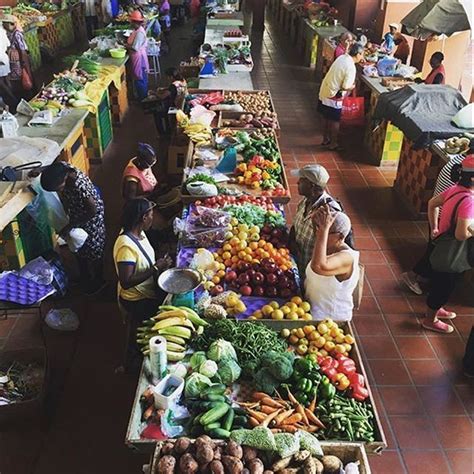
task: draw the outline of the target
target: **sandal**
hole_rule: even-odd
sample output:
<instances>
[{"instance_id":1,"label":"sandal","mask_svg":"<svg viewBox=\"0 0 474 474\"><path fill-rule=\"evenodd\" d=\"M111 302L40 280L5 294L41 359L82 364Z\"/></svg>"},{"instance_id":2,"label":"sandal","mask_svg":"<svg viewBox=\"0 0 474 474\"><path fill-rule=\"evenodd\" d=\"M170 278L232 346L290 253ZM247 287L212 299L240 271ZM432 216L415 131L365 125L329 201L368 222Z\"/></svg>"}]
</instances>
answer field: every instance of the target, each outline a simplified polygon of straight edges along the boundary
<instances>
[{"instance_id":1,"label":"sandal","mask_svg":"<svg viewBox=\"0 0 474 474\"><path fill-rule=\"evenodd\" d=\"M449 334L453 332L454 328L448 324L440 320L432 321L431 320L425 321L425 320L429 318L425 318L425 319L422 323L423 328L436 332L440 333Z\"/></svg>"},{"instance_id":2,"label":"sandal","mask_svg":"<svg viewBox=\"0 0 474 474\"><path fill-rule=\"evenodd\" d=\"M419 284L416 280L413 280L410 276L408 272L403 272L400 276L402 283L410 290L415 294L417 295L421 295L424 293L423 292Z\"/></svg>"},{"instance_id":3,"label":"sandal","mask_svg":"<svg viewBox=\"0 0 474 474\"><path fill-rule=\"evenodd\" d=\"M457 314L455 312L449 311L443 308L441 308L437 311L436 316L439 319L453 320L452 319L456 318Z\"/></svg>"}]
</instances>

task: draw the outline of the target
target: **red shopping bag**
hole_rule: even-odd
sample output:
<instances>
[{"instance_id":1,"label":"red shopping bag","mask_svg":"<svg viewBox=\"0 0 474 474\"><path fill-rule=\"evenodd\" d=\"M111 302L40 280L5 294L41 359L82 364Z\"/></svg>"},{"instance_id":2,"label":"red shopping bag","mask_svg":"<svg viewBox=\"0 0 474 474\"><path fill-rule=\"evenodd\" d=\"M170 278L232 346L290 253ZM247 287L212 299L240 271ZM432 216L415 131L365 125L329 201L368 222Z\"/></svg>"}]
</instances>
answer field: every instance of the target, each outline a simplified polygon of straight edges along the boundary
<instances>
[{"instance_id":1,"label":"red shopping bag","mask_svg":"<svg viewBox=\"0 0 474 474\"><path fill-rule=\"evenodd\" d=\"M341 122L346 125L353 126L363 126L365 123L365 108L364 97L357 97L352 95L344 98L342 106Z\"/></svg>"}]
</instances>

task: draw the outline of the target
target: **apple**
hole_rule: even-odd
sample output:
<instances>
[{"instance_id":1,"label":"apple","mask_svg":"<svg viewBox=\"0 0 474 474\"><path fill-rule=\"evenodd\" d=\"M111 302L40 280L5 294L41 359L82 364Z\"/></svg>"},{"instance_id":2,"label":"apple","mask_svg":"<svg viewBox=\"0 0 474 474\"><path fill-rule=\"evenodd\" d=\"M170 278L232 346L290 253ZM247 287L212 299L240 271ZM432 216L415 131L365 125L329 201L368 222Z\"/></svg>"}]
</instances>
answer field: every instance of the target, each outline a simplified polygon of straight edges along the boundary
<instances>
[{"instance_id":1,"label":"apple","mask_svg":"<svg viewBox=\"0 0 474 474\"><path fill-rule=\"evenodd\" d=\"M282 234L282 231L280 229L276 228L274 229L273 229L271 233L272 237L277 238L275 239L281 238Z\"/></svg>"},{"instance_id":2,"label":"apple","mask_svg":"<svg viewBox=\"0 0 474 474\"><path fill-rule=\"evenodd\" d=\"M249 270L250 268L250 267L249 263L245 262L243 262L239 264L239 268L238 268L240 272L245 272Z\"/></svg>"},{"instance_id":3,"label":"apple","mask_svg":"<svg viewBox=\"0 0 474 474\"><path fill-rule=\"evenodd\" d=\"M243 273L238 276L237 281L239 284L240 285L244 285L248 283L249 281L249 276L245 273Z\"/></svg>"},{"instance_id":4,"label":"apple","mask_svg":"<svg viewBox=\"0 0 474 474\"><path fill-rule=\"evenodd\" d=\"M264 296L265 292L264 288L261 286L256 286L253 290L253 295L259 297L260 297Z\"/></svg>"},{"instance_id":5,"label":"apple","mask_svg":"<svg viewBox=\"0 0 474 474\"><path fill-rule=\"evenodd\" d=\"M282 277L278 282L277 286L279 287L277 288L283 289L288 288L289 284L289 281L287 277Z\"/></svg>"},{"instance_id":6,"label":"apple","mask_svg":"<svg viewBox=\"0 0 474 474\"><path fill-rule=\"evenodd\" d=\"M225 277L225 281L229 283L237 279L237 273L234 271L230 271L226 273Z\"/></svg>"},{"instance_id":7,"label":"apple","mask_svg":"<svg viewBox=\"0 0 474 474\"><path fill-rule=\"evenodd\" d=\"M266 282L271 285L275 285L276 284L278 280L277 276L273 273L270 273L266 275Z\"/></svg>"},{"instance_id":8,"label":"apple","mask_svg":"<svg viewBox=\"0 0 474 474\"><path fill-rule=\"evenodd\" d=\"M281 289L279 293L280 297L286 299L290 298L292 295L292 291L288 288L283 288L285 289Z\"/></svg>"},{"instance_id":9,"label":"apple","mask_svg":"<svg viewBox=\"0 0 474 474\"><path fill-rule=\"evenodd\" d=\"M217 285L213 287L212 288L210 291L211 296L216 296L220 294L224 291L223 287L221 285Z\"/></svg>"},{"instance_id":10,"label":"apple","mask_svg":"<svg viewBox=\"0 0 474 474\"><path fill-rule=\"evenodd\" d=\"M253 276L252 280L254 284L259 285L263 283L265 278L263 274L259 272L256 272Z\"/></svg>"},{"instance_id":11,"label":"apple","mask_svg":"<svg viewBox=\"0 0 474 474\"><path fill-rule=\"evenodd\" d=\"M246 285L242 285L241 287L240 285L239 292L244 296L250 296L252 293L252 289L250 286Z\"/></svg>"},{"instance_id":12,"label":"apple","mask_svg":"<svg viewBox=\"0 0 474 474\"><path fill-rule=\"evenodd\" d=\"M277 289L273 286L266 288L265 293L267 297L273 298L277 296Z\"/></svg>"}]
</instances>

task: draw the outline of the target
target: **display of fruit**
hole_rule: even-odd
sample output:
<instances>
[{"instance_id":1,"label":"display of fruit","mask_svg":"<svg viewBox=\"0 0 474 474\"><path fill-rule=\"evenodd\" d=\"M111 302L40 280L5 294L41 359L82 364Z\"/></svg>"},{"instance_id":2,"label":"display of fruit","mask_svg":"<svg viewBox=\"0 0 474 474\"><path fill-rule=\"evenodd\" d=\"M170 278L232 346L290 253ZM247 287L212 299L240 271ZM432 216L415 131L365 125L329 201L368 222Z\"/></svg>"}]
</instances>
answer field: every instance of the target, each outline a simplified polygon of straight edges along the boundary
<instances>
[{"instance_id":1,"label":"display of fruit","mask_svg":"<svg viewBox=\"0 0 474 474\"><path fill-rule=\"evenodd\" d=\"M288 298L298 292L298 287L293 269L289 269L282 265L285 269L280 268L273 259L265 258L259 263L254 263L244 262L232 264L231 270L227 271L225 278L226 286L237 291L244 296L250 296L274 298L278 297L283 298Z\"/></svg>"},{"instance_id":2,"label":"display of fruit","mask_svg":"<svg viewBox=\"0 0 474 474\"><path fill-rule=\"evenodd\" d=\"M246 163L240 163L236 168L234 172L237 177L235 181L239 184L243 184L252 189L274 189L280 184L278 180L281 175L281 167L279 163L275 161L268 160L259 155L255 155Z\"/></svg>"},{"instance_id":3,"label":"display of fruit","mask_svg":"<svg viewBox=\"0 0 474 474\"><path fill-rule=\"evenodd\" d=\"M201 316L210 319L223 319L229 316L235 316L244 312L248 309L245 304L241 299L241 295L233 291L224 291L217 296L211 297L206 295L202 297L196 305L196 309Z\"/></svg>"},{"instance_id":4,"label":"display of fruit","mask_svg":"<svg viewBox=\"0 0 474 474\"><path fill-rule=\"evenodd\" d=\"M330 319L318 322L315 321L314 324L295 329L282 329L281 336L285 338L289 344L295 347L298 354L303 355L307 353L325 356L333 352L342 354L346 356L349 354L355 341L353 336L349 334L345 334L342 328L340 328L336 322Z\"/></svg>"},{"instance_id":5,"label":"display of fruit","mask_svg":"<svg viewBox=\"0 0 474 474\"><path fill-rule=\"evenodd\" d=\"M294 296L286 303L280 306L278 302L274 301L261 307L252 314L249 319L266 319L281 320L285 319L290 320L312 320L311 310L311 306L309 302L305 301L299 296Z\"/></svg>"},{"instance_id":6,"label":"display of fruit","mask_svg":"<svg viewBox=\"0 0 474 474\"><path fill-rule=\"evenodd\" d=\"M277 227L267 224L261 229L260 235L262 239L273 244L274 247L279 248L287 246L289 238L289 233L287 227Z\"/></svg>"},{"instance_id":7,"label":"display of fruit","mask_svg":"<svg viewBox=\"0 0 474 474\"><path fill-rule=\"evenodd\" d=\"M168 361L175 362L182 360L185 355L187 341L191 338L194 332L200 332L203 328L209 324L199 316L196 312L189 308L163 305L159 307L159 313L148 320L144 321L143 325L137 330L137 342L141 347L144 354L149 354L149 340L155 336L163 336L167 342L167 353Z\"/></svg>"},{"instance_id":8,"label":"display of fruit","mask_svg":"<svg viewBox=\"0 0 474 474\"><path fill-rule=\"evenodd\" d=\"M190 264L190 267L200 272L206 280L203 284L204 289L210 292L213 297L223 292L223 289L220 282L225 275L225 266L223 263L216 260L214 254L208 250L203 248L198 248L194 257Z\"/></svg>"},{"instance_id":9,"label":"display of fruit","mask_svg":"<svg viewBox=\"0 0 474 474\"><path fill-rule=\"evenodd\" d=\"M239 38L243 36L243 34L241 30L239 29L231 29L233 30L229 30L225 31L223 36L226 38Z\"/></svg>"},{"instance_id":10,"label":"display of fruit","mask_svg":"<svg viewBox=\"0 0 474 474\"><path fill-rule=\"evenodd\" d=\"M278 122L276 113L272 113L269 115L263 112L260 112L256 114L241 114L239 118L235 118L223 119L222 124L224 127L243 128L269 128L274 129L278 128Z\"/></svg>"},{"instance_id":11,"label":"display of fruit","mask_svg":"<svg viewBox=\"0 0 474 474\"><path fill-rule=\"evenodd\" d=\"M213 208L219 208L224 207L228 205L237 205L253 204L268 211L280 212L271 199L267 197L262 197L252 196L244 194L238 196L220 195L215 197L207 198L202 201L195 201L196 206L203 206Z\"/></svg>"}]
</instances>

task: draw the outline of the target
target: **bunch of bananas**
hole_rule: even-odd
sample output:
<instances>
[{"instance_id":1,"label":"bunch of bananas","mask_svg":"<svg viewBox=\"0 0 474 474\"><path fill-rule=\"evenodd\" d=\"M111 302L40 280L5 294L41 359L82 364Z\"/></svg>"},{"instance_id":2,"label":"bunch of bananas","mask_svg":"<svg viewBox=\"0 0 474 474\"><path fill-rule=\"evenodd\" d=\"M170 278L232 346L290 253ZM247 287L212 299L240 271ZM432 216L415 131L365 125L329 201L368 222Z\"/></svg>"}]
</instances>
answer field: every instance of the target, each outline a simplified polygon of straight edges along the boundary
<instances>
[{"instance_id":1,"label":"bunch of bananas","mask_svg":"<svg viewBox=\"0 0 474 474\"><path fill-rule=\"evenodd\" d=\"M470 144L470 139L466 137L451 137L446 142L446 152L449 154L460 154L464 153L469 150Z\"/></svg>"},{"instance_id":2,"label":"bunch of bananas","mask_svg":"<svg viewBox=\"0 0 474 474\"><path fill-rule=\"evenodd\" d=\"M157 315L144 322L143 326L137 330L137 342L141 347L142 351L145 355L149 353L149 340L155 336L161 336L165 338L167 342L167 353L168 361L175 362L182 360L185 356L186 346L188 340L192 337L193 333L200 334L208 323L199 316L196 312L189 308L166 305L159 307L160 311Z\"/></svg>"},{"instance_id":3,"label":"bunch of bananas","mask_svg":"<svg viewBox=\"0 0 474 474\"><path fill-rule=\"evenodd\" d=\"M198 146L204 146L211 145L213 137L211 128L207 126L197 123L192 124L188 124L183 130L186 135Z\"/></svg>"}]
</instances>

